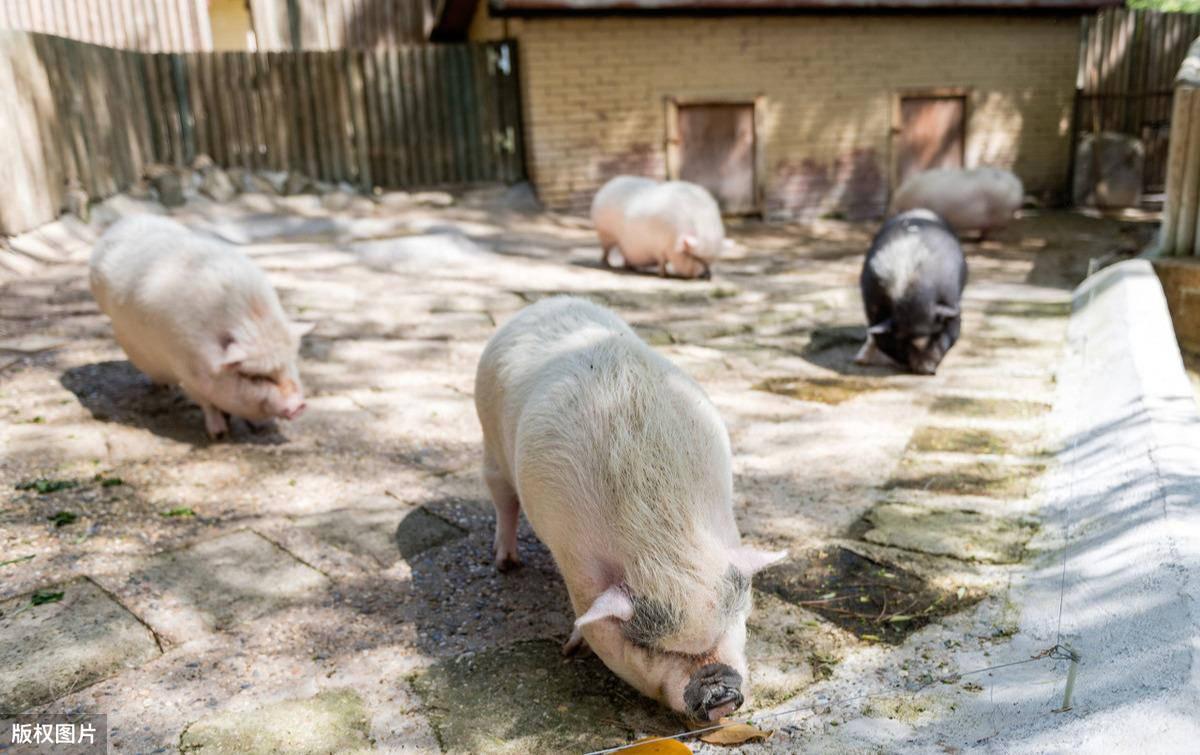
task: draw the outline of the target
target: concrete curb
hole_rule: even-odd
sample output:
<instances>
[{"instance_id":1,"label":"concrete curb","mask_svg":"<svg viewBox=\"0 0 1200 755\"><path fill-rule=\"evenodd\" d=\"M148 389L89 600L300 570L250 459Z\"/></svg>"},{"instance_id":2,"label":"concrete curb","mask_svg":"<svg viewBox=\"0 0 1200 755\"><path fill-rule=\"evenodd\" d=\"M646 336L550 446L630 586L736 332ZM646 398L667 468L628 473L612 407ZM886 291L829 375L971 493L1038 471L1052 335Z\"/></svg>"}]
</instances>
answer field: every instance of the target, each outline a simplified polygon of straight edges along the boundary
<instances>
[{"instance_id":1,"label":"concrete curb","mask_svg":"<svg viewBox=\"0 0 1200 755\"><path fill-rule=\"evenodd\" d=\"M1182 363L1162 288L1149 260L1132 260L1110 267L1086 280L1076 291L1055 412L1059 464L1043 489L1043 541L1060 549L1014 583L1013 600L1022 610L1021 629L1012 650L1032 654L1062 639L1082 656L1070 712L1053 712L1061 703L1067 663L1060 662L1047 688L1027 690L1014 705L1038 716L1000 716L1013 724L987 740L989 749L1184 752L1200 741L1200 517L1200 414ZM1061 547L1066 535L1065 570ZM1019 671L1013 683L1030 672Z\"/></svg>"}]
</instances>

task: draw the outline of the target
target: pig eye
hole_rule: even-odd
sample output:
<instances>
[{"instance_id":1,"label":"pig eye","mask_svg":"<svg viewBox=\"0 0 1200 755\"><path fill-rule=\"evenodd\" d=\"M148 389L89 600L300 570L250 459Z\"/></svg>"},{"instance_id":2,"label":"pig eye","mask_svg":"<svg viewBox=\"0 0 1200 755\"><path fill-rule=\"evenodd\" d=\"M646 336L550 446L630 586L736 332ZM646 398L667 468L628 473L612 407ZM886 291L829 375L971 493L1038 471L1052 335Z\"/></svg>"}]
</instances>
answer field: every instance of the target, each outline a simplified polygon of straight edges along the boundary
<instances>
[{"instance_id":1,"label":"pig eye","mask_svg":"<svg viewBox=\"0 0 1200 755\"><path fill-rule=\"evenodd\" d=\"M270 375L246 373L241 373L241 376L246 379L256 383L277 383L274 377Z\"/></svg>"}]
</instances>

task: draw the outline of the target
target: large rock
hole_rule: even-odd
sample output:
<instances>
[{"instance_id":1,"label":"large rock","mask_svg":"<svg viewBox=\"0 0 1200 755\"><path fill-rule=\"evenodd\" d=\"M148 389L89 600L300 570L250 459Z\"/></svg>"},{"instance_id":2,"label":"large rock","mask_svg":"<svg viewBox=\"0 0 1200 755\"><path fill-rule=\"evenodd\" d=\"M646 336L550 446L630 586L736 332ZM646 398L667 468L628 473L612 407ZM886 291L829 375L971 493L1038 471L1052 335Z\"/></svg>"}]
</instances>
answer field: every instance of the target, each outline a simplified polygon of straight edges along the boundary
<instances>
[{"instance_id":1,"label":"large rock","mask_svg":"<svg viewBox=\"0 0 1200 755\"><path fill-rule=\"evenodd\" d=\"M1133 136L1111 132L1103 132L1098 135L1084 134L1078 143L1073 181L1073 201L1077 205L1117 208L1137 206L1141 200L1144 169L1144 148L1140 140Z\"/></svg>"},{"instance_id":2,"label":"large rock","mask_svg":"<svg viewBox=\"0 0 1200 755\"><path fill-rule=\"evenodd\" d=\"M150 183L157 193L159 201L166 207L175 207L182 206L186 200L183 180L177 171L168 166L160 165L152 165L147 168L146 176Z\"/></svg>"},{"instance_id":3,"label":"large rock","mask_svg":"<svg viewBox=\"0 0 1200 755\"><path fill-rule=\"evenodd\" d=\"M202 180L200 192L217 202L228 202L238 195L237 189L225 171L215 165L211 165L201 172Z\"/></svg>"}]
</instances>

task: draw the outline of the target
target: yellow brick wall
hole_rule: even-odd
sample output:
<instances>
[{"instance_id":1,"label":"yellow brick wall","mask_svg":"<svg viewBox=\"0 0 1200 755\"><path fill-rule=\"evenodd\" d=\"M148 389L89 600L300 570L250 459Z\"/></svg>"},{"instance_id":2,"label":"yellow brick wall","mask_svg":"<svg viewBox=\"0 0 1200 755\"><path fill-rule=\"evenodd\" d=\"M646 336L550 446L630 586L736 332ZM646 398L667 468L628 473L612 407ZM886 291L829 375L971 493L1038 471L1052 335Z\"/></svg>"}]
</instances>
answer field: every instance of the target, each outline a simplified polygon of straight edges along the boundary
<instances>
[{"instance_id":1,"label":"yellow brick wall","mask_svg":"<svg viewBox=\"0 0 1200 755\"><path fill-rule=\"evenodd\" d=\"M766 210L772 214L812 215L835 210L862 217L880 212L887 200L894 96L897 90L952 87L968 89L967 165L992 164L1013 168L1032 192L1062 187L1068 163L1070 119L1078 44L1078 18L1065 16L933 15L799 15L730 17L546 17L511 21L509 32L520 40L528 163L539 194L550 207L582 210L597 187L619 171L665 176L666 100L671 97L763 97L762 142Z\"/></svg>"}]
</instances>

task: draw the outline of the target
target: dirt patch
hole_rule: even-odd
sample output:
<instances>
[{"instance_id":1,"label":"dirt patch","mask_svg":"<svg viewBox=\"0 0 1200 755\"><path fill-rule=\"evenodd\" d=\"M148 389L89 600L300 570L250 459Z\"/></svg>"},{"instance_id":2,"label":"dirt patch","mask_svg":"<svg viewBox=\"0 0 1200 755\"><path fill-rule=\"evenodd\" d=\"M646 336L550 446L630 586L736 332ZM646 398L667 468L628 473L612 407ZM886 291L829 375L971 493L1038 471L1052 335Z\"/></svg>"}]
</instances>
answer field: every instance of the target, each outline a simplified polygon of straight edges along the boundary
<instances>
[{"instance_id":1,"label":"dirt patch","mask_svg":"<svg viewBox=\"0 0 1200 755\"><path fill-rule=\"evenodd\" d=\"M803 401L815 402L834 405L842 403L866 392L881 390L883 386L873 381L849 377L833 378L792 378L778 377L768 378L753 386L755 390L764 391Z\"/></svg>"},{"instance_id":2,"label":"dirt patch","mask_svg":"<svg viewBox=\"0 0 1200 755\"><path fill-rule=\"evenodd\" d=\"M936 589L911 572L867 558L845 548L837 547L818 551L770 570L757 577L758 587L817 614L865 640L898 644L911 633L943 616L959 611L978 601L983 595L965 588L952 593Z\"/></svg>"},{"instance_id":3,"label":"dirt patch","mask_svg":"<svg viewBox=\"0 0 1200 755\"><path fill-rule=\"evenodd\" d=\"M1011 447L1008 439L990 431L968 428L955 428L931 426L925 426L917 429L914 433L908 447L909 451L928 452L956 452L978 454L1004 454L1009 452Z\"/></svg>"},{"instance_id":4,"label":"dirt patch","mask_svg":"<svg viewBox=\"0 0 1200 755\"><path fill-rule=\"evenodd\" d=\"M963 417L1020 419L1036 417L1052 409L1048 403L1013 399L988 399L959 396L940 396L932 403L931 412L935 414L965 416Z\"/></svg>"}]
</instances>

